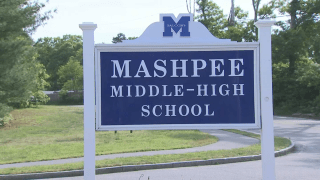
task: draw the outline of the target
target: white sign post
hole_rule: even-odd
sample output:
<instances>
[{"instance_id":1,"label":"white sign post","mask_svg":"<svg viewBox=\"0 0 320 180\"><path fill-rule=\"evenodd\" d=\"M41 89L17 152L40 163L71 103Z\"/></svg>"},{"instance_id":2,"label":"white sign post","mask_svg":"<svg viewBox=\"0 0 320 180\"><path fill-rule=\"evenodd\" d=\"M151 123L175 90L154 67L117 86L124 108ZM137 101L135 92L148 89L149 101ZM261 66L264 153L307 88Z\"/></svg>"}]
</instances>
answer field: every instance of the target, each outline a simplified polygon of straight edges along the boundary
<instances>
[{"instance_id":1,"label":"white sign post","mask_svg":"<svg viewBox=\"0 0 320 180\"><path fill-rule=\"evenodd\" d=\"M83 32L83 72L84 86L83 84L84 90L84 180L95 180L95 95L94 72L94 31L97 27L97 25L92 23L84 23L79 25Z\"/></svg>"},{"instance_id":2,"label":"white sign post","mask_svg":"<svg viewBox=\"0 0 320 180\"><path fill-rule=\"evenodd\" d=\"M261 117L262 121L261 140L261 148L262 170L263 180L275 180L275 167L274 144L274 140L273 117L273 112L272 81L272 60L271 37L271 27L276 21L264 20L260 20L254 24L259 28L260 57L260 74L261 96L260 94L261 102Z\"/></svg>"},{"instance_id":3,"label":"white sign post","mask_svg":"<svg viewBox=\"0 0 320 180\"><path fill-rule=\"evenodd\" d=\"M105 88L105 81L102 88L101 81L101 74L100 64L108 63L110 54L128 52L133 53L140 52L158 54L161 52L167 52L171 53L203 51L202 55L211 52L218 54L222 54L228 51L233 53L236 51L240 54L246 51L251 51L252 61L242 60L253 64L251 69L254 69L254 82L251 87L252 91L247 95L255 93L252 99L254 109L248 108L252 110L253 120L249 125L244 123L239 125L230 123L225 126L220 126L216 123L209 126L206 124L197 126L197 128L203 129L207 127L214 129L223 129L227 127L232 129L251 128L260 128L260 116L262 127L261 140L262 162L262 170L263 180L275 180L275 167L274 144L272 92L272 77L271 26L276 22L268 20L261 20L255 23L259 30L259 43L255 42L240 43L216 38L199 22L193 22L192 14L181 14L176 18L171 14L161 14L159 22L150 25L144 33L138 39L113 45L100 44L95 46L94 41L94 31L98 25L91 23L84 23L79 25L83 32L83 57L84 79L84 180L95 180L95 127L98 130L120 130L164 129L194 129L194 124L185 124L179 128L176 124L165 126L158 125L152 126L142 124L134 126L130 125L122 124L110 128L110 124L107 124L105 129L99 128L101 123L101 101L105 102L110 95L105 92L101 93L101 89ZM121 117L116 116L111 120L116 121L123 121ZM232 65L233 69L239 69L241 65ZM146 73L147 66L143 63L143 72ZM106 106L103 111L110 112L110 107ZM120 69L120 64L118 64L121 72L125 70L125 64ZM109 73L103 77L113 77ZM96 73L96 92L94 74ZM95 97L97 104L97 108L95 112ZM132 98L130 91L128 97ZM107 56L101 53L109 53ZM129 65L126 71L129 73ZM218 66L212 68L218 70ZM221 116L220 120L226 119ZM121 93L118 95L124 98ZM113 67L107 65L104 67ZM104 118L109 116L105 114ZM120 59L117 55L115 58ZM94 49L96 53L94 56ZM185 55L181 53L178 55ZM198 67L197 70L202 69Z\"/></svg>"}]
</instances>

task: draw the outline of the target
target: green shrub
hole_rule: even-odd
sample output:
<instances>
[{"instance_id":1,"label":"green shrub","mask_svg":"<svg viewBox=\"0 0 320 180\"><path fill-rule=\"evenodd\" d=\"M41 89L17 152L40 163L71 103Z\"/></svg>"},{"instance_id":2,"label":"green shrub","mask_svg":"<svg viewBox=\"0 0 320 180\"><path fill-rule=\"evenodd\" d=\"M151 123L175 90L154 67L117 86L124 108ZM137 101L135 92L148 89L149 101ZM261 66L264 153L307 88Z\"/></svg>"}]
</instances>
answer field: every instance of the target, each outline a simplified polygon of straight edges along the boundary
<instances>
[{"instance_id":1,"label":"green shrub","mask_svg":"<svg viewBox=\"0 0 320 180\"><path fill-rule=\"evenodd\" d=\"M289 114L297 112L304 113L313 113L317 114L320 113L320 65L310 60L306 59L298 63L296 69L294 73L290 73L288 64L280 63L273 65L273 90L274 104L275 112L278 113Z\"/></svg>"},{"instance_id":2,"label":"green shrub","mask_svg":"<svg viewBox=\"0 0 320 180\"><path fill-rule=\"evenodd\" d=\"M72 93L70 93L66 90L61 90L59 93L60 100L59 100L58 104L62 104L75 105L79 105L83 104L83 94L78 92Z\"/></svg>"},{"instance_id":3,"label":"green shrub","mask_svg":"<svg viewBox=\"0 0 320 180\"><path fill-rule=\"evenodd\" d=\"M0 119L0 127L2 127L6 125L8 122L9 124L9 121L13 119L12 115L11 114L7 114L7 115L1 118Z\"/></svg>"}]
</instances>

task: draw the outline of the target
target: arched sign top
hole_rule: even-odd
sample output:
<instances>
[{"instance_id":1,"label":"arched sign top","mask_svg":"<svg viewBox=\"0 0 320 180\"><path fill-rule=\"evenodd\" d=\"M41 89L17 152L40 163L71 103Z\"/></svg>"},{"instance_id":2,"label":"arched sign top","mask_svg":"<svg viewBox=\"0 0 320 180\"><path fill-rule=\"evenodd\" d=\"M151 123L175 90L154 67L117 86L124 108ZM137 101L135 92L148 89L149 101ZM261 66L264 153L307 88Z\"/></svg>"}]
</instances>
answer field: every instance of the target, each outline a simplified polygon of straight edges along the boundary
<instances>
[{"instance_id":1,"label":"arched sign top","mask_svg":"<svg viewBox=\"0 0 320 180\"><path fill-rule=\"evenodd\" d=\"M149 25L142 35L138 38L134 40L124 40L122 44L183 44L188 44L211 43L237 43L227 39L219 39L213 36L208 30L202 23L193 21L193 14L180 14L176 18L174 14L160 14L160 21Z\"/></svg>"}]
</instances>

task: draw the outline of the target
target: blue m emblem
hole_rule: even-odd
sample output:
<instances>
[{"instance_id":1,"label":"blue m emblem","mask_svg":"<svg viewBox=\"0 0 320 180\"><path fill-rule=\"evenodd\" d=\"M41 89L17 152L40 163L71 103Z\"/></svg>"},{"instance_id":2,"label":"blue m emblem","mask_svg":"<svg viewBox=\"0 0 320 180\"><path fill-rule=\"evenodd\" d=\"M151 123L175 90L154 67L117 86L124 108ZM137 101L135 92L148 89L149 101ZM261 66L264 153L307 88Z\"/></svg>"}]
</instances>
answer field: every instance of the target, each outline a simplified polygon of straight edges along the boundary
<instances>
[{"instance_id":1,"label":"blue m emblem","mask_svg":"<svg viewBox=\"0 0 320 180\"><path fill-rule=\"evenodd\" d=\"M173 33L171 31L172 28L175 33L179 33L177 32L181 29L183 30L180 32L180 36L182 36L186 37L190 36L189 27L190 16L182 16L178 22L177 23L173 20L171 16L163 16L164 28L163 36L173 36Z\"/></svg>"}]
</instances>

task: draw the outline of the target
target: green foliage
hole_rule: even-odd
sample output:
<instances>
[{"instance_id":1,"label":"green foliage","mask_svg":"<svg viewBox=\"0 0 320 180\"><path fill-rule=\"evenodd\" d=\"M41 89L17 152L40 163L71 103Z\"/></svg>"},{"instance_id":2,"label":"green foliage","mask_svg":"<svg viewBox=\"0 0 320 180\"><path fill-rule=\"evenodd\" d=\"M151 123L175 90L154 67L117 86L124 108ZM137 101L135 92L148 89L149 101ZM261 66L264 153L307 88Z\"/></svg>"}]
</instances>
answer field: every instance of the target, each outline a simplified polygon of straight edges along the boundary
<instances>
[{"instance_id":1,"label":"green foliage","mask_svg":"<svg viewBox=\"0 0 320 180\"><path fill-rule=\"evenodd\" d=\"M224 16L223 12L217 4L209 0L197 0L198 9L196 9L196 11L199 15L195 17L195 19L203 24L215 37L219 38L223 38L223 34L222 34L225 27L228 22L225 15Z\"/></svg>"},{"instance_id":2,"label":"green foliage","mask_svg":"<svg viewBox=\"0 0 320 180\"><path fill-rule=\"evenodd\" d=\"M66 90L62 90L59 92L59 96L60 98L63 102L67 101L68 93L68 91Z\"/></svg>"},{"instance_id":3,"label":"green foliage","mask_svg":"<svg viewBox=\"0 0 320 180\"><path fill-rule=\"evenodd\" d=\"M273 35L272 38L273 61L274 63L278 63L280 62L285 63L289 63L290 72L292 73L294 72L296 67L296 63L297 63L305 57L307 56L307 50L308 48L306 40L307 36L304 30L300 28L296 28L298 29L289 29L285 31L281 31L275 32L278 34Z\"/></svg>"},{"instance_id":4,"label":"green foliage","mask_svg":"<svg viewBox=\"0 0 320 180\"><path fill-rule=\"evenodd\" d=\"M0 118L0 128L5 126L5 125L9 124L9 122L13 119L11 114L8 114L6 115L2 118Z\"/></svg>"},{"instance_id":5,"label":"green foliage","mask_svg":"<svg viewBox=\"0 0 320 180\"><path fill-rule=\"evenodd\" d=\"M16 61L12 68L4 70L5 75L0 81L2 91L5 92L1 95L0 99L4 102L9 105L17 108L22 107L27 107L31 105L31 102L44 103L48 101L48 98L42 91L47 84L45 80L48 76L45 72L43 65L39 64L36 60L36 55L37 55L32 46L32 41L27 38L19 37L18 39L24 42L29 42L29 44L22 47L24 51L18 56L14 60Z\"/></svg>"},{"instance_id":6,"label":"green foliage","mask_svg":"<svg viewBox=\"0 0 320 180\"><path fill-rule=\"evenodd\" d=\"M46 70L43 64L37 63L36 63L34 67L35 68L35 72L38 72L38 74L35 81L34 79L35 84L36 83L34 88L32 91L32 96L30 100L30 104L38 105L41 104L46 104L50 99L43 91L44 89L50 85L46 80L49 76L46 72Z\"/></svg>"},{"instance_id":7,"label":"green foliage","mask_svg":"<svg viewBox=\"0 0 320 180\"><path fill-rule=\"evenodd\" d=\"M139 38L137 37L128 37L127 40L133 40Z\"/></svg>"},{"instance_id":8,"label":"green foliage","mask_svg":"<svg viewBox=\"0 0 320 180\"><path fill-rule=\"evenodd\" d=\"M38 26L43 25L44 21L49 19L51 16L51 11L46 12L43 14L39 13L42 8L45 7L45 3L40 3L36 1L33 2L29 0L0 0L0 18L1 16L0 22L1 26L0 27L0 39L7 39L12 37L23 36L28 36L28 34L34 32Z\"/></svg>"},{"instance_id":9,"label":"green foliage","mask_svg":"<svg viewBox=\"0 0 320 180\"><path fill-rule=\"evenodd\" d=\"M278 63L273 65L273 79L274 101L275 110L286 113L300 112L303 113L319 113L320 111L320 65L316 63L309 59L304 59L304 61L300 61L297 65L295 72L292 74L290 71L288 63Z\"/></svg>"},{"instance_id":10,"label":"green foliage","mask_svg":"<svg viewBox=\"0 0 320 180\"><path fill-rule=\"evenodd\" d=\"M116 37L113 37L112 43L119 43L123 41L124 40L126 40L125 34L121 33L118 33Z\"/></svg>"},{"instance_id":11,"label":"green foliage","mask_svg":"<svg viewBox=\"0 0 320 180\"><path fill-rule=\"evenodd\" d=\"M73 91L70 91L62 89L59 93L60 100L58 100L60 101L56 103L59 105L83 105L83 95L81 91L80 92L76 91L77 92Z\"/></svg>"},{"instance_id":12,"label":"green foliage","mask_svg":"<svg viewBox=\"0 0 320 180\"><path fill-rule=\"evenodd\" d=\"M43 24L45 20L49 19L51 17L50 12L40 13L40 11L45 5L42 3L34 2L26 0L0 0L0 69L0 118L2 118L11 110L10 106L16 107L29 106L32 95L37 95L37 93L45 83L45 77L40 65L36 60L37 54L33 47L33 42L29 35L36 30L36 28Z\"/></svg>"},{"instance_id":13,"label":"green foliage","mask_svg":"<svg viewBox=\"0 0 320 180\"><path fill-rule=\"evenodd\" d=\"M278 2L275 2L278 0L273 0L268 3L263 5L262 7L258 9L257 13L258 17L258 19L267 19L276 18L275 12L276 8L280 6Z\"/></svg>"},{"instance_id":14,"label":"green foliage","mask_svg":"<svg viewBox=\"0 0 320 180\"><path fill-rule=\"evenodd\" d=\"M10 114L7 113L9 112L13 109L11 107L5 104L0 103L0 127L4 126L7 122L8 118L9 116L10 118Z\"/></svg>"},{"instance_id":15,"label":"green foliage","mask_svg":"<svg viewBox=\"0 0 320 180\"><path fill-rule=\"evenodd\" d=\"M72 56L69 61L65 65L60 67L57 74L58 74L59 77L58 82L62 85L62 89L65 90L74 90L72 91L82 90L83 88L83 69L78 60L76 60L76 58Z\"/></svg>"},{"instance_id":16,"label":"green foliage","mask_svg":"<svg viewBox=\"0 0 320 180\"><path fill-rule=\"evenodd\" d=\"M310 60L306 60L306 61L300 64L299 65L296 71L297 76L296 80L300 87L301 88L299 92L303 98L303 99L299 101L304 103L300 105L303 105L302 110L304 110L308 112L320 113L320 65Z\"/></svg>"},{"instance_id":17,"label":"green foliage","mask_svg":"<svg viewBox=\"0 0 320 180\"><path fill-rule=\"evenodd\" d=\"M33 95L30 100L30 105L34 105L45 104L51 99L41 90L37 90L39 91L33 92Z\"/></svg>"},{"instance_id":18,"label":"green foliage","mask_svg":"<svg viewBox=\"0 0 320 180\"><path fill-rule=\"evenodd\" d=\"M49 77L48 81L50 84L49 90L60 90L63 84L59 83L58 79L59 79L58 71L60 67L66 65L68 61L72 58L82 64L82 37L75 35L64 35L62 38L58 37L54 38L50 37L40 38L35 44L35 46L39 55L36 59L44 65L50 77Z\"/></svg>"},{"instance_id":19,"label":"green foliage","mask_svg":"<svg viewBox=\"0 0 320 180\"><path fill-rule=\"evenodd\" d=\"M119 43L120 43L124 40L133 40L139 37L128 37L127 39L124 33L118 33L116 37L113 37L112 43L116 43L114 44Z\"/></svg>"},{"instance_id":20,"label":"green foliage","mask_svg":"<svg viewBox=\"0 0 320 180\"><path fill-rule=\"evenodd\" d=\"M197 3L198 7L197 12L199 15L194 18L200 22L207 27L210 32L217 38L230 39L233 41L243 42L244 41L249 42L257 40L255 35L253 21L247 20L248 16L248 12L244 12L240 7L234 7L235 17L235 21L232 26L229 23L226 15L223 14L223 12L217 4L211 1L207 0L198 0Z\"/></svg>"},{"instance_id":21,"label":"green foliage","mask_svg":"<svg viewBox=\"0 0 320 180\"><path fill-rule=\"evenodd\" d=\"M269 7L264 9L270 16L274 11L278 11L283 15L285 15L291 19L284 21L277 22L278 28L275 32L272 37L273 79L274 91L274 105L276 110L281 112L288 113L298 112L307 113L320 113L319 103L320 105L320 85L317 81L319 80L319 61L320 47L319 49L320 40L319 36L320 24L319 20L320 16L320 4L318 0L310 0L304 1L294 0L290 1L280 0L274 0L269 3Z\"/></svg>"},{"instance_id":22,"label":"green foliage","mask_svg":"<svg viewBox=\"0 0 320 180\"><path fill-rule=\"evenodd\" d=\"M224 33L223 38L230 39L233 41L244 42L249 42L256 41L257 39L255 35L254 28L254 22L253 20L249 21L247 20L248 16L248 12L244 12L240 7L236 7L235 10L235 20L234 25L230 26L229 27L226 23L226 29Z\"/></svg>"}]
</instances>

